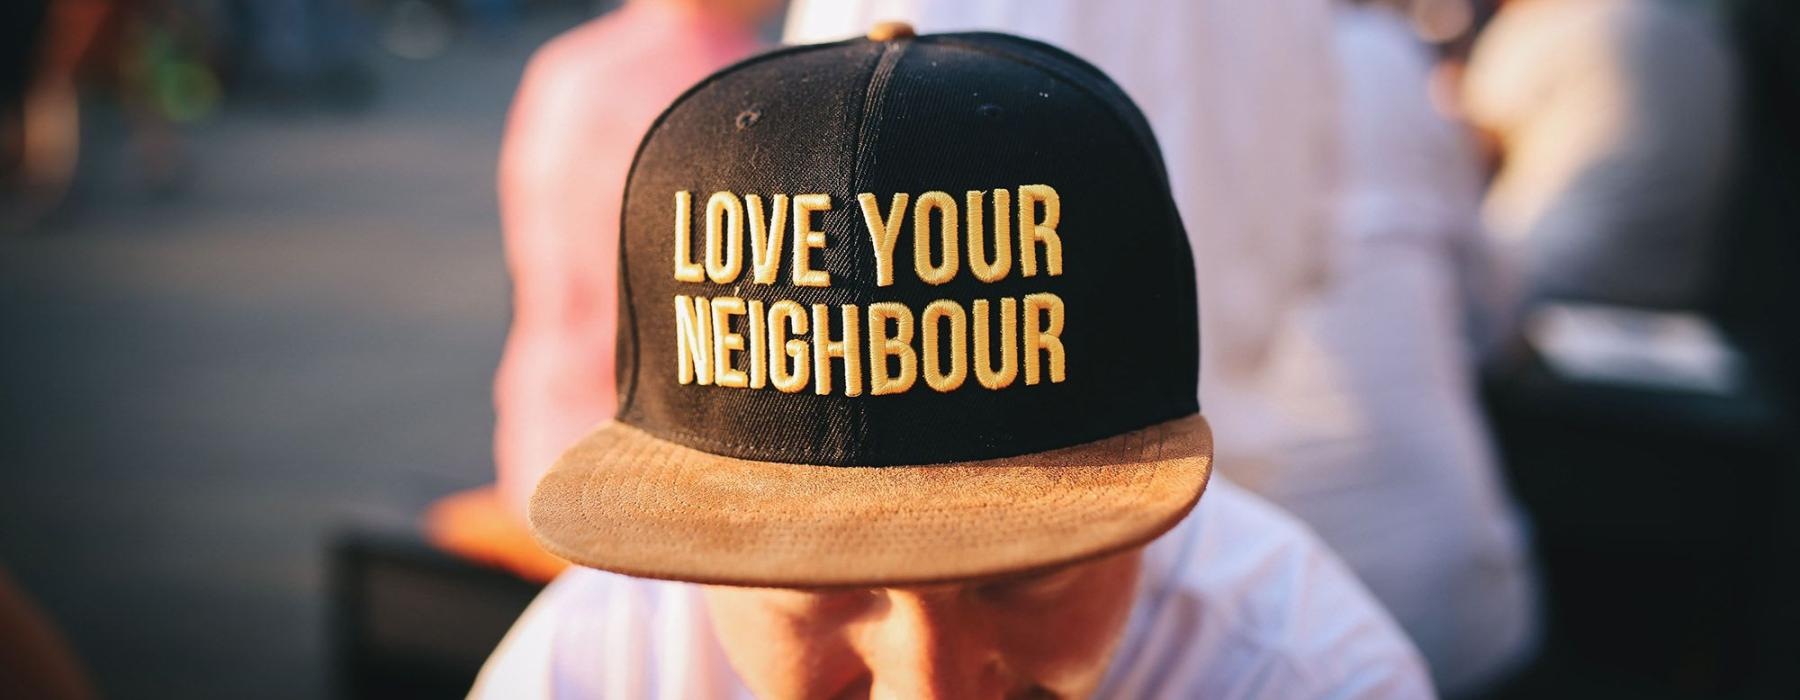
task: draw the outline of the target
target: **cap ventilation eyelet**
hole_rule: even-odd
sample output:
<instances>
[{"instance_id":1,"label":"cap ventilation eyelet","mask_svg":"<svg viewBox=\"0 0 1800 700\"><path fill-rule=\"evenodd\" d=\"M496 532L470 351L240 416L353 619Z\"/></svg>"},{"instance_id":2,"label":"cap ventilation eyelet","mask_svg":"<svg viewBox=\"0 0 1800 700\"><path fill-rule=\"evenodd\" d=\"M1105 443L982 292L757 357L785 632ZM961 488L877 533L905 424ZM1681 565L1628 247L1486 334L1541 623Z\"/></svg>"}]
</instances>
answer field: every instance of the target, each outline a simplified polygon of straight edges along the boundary
<instances>
[{"instance_id":1,"label":"cap ventilation eyelet","mask_svg":"<svg viewBox=\"0 0 1800 700\"><path fill-rule=\"evenodd\" d=\"M734 122L737 130L742 131L754 125L760 120L761 114L760 110L752 108L743 110L735 117Z\"/></svg>"}]
</instances>

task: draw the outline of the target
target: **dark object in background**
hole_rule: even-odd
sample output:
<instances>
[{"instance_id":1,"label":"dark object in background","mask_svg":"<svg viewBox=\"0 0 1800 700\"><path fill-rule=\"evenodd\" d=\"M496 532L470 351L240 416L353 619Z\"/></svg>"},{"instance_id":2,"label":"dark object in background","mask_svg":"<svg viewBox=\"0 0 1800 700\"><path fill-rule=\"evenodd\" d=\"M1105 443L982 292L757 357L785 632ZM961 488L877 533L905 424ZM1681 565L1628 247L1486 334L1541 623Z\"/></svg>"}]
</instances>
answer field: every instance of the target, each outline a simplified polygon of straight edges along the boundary
<instances>
[{"instance_id":1,"label":"dark object in background","mask_svg":"<svg viewBox=\"0 0 1800 700\"><path fill-rule=\"evenodd\" d=\"M490 653L542 587L505 571L470 562L435 549L413 533L353 531L336 539L329 552L332 579L333 649L337 663L338 696L352 698L448 698L465 696Z\"/></svg>"},{"instance_id":2,"label":"dark object in background","mask_svg":"<svg viewBox=\"0 0 1800 700\"><path fill-rule=\"evenodd\" d=\"M46 19L49 8L49 0L9 0L0 4L0 108L8 111L0 117L15 116L9 113L19 108L36 67L42 35L46 29Z\"/></svg>"},{"instance_id":3,"label":"dark object in background","mask_svg":"<svg viewBox=\"0 0 1800 700\"><path fill-rule=\"evenodd\" d=\"M1800 462L1791 413L1769 393L1774 384L1750 371L1739 394L1718 395L1580 382L1557 376L1536 357L1527 355L1487 376L1485 397L1515 492L1532 515L1545 581L1550 625L1541 662L1499 697L1623 697L1646 698L1797 697L1800 681L1791 653L1800 618L1790 576L1800 552Z\"/></svg>"},{"instance_id":4,"label":"dark object in background","mask_svg":"<svg viewBox=\"0 0 1800 700\"><path fill-rule=\"evenodd\" d=\"M1551 622L1543 660L1501 697L1800 698L1800 507L1800 410L1800 327L1791 321L1800 296L1800 167L1800 139L1793 128L1800 113L1800 5L1790 0L1725 0L1716 5L1728 19L1744 83L1736 177L1717 231L1719 242L1705 313L1744 354L1743 391L1724 396L1579 383L1556 376L1537 357L1525 356L1487 373L1486 400L1514 490L1534 518Z\"/></svg>"},{"instance_id":5,"label":"dark object in background","mask_svg":"<svg viewBox=\"0 0 1800 700\"><path fill-rule=\"evenodd\" d=\"M1800 397L1800 325L1793 322L1794 307L1800 302L1800 209L1800 133L1793 127L1800 122L1800 4L1790 0L1727 0L1721 4L1729 20L1745 85L1738 168L1726 214L1720 223L1721 255L1713 272L1711 309L1728 333L1752 355L1789 397Z\"/></svg>"},{"instance_id":6,"label":"dark object in background","mask_svg":"<svg viewBox=\"0 0 1800 700\"><path fill-rule=\"evenodd\" d=\"M14 187L24 163L24 113L25 99L37 67L41 35L45 32L49 0L9 0L0 4L0 197L6 197L5 189Z\"/></svg>"}]
</instances>

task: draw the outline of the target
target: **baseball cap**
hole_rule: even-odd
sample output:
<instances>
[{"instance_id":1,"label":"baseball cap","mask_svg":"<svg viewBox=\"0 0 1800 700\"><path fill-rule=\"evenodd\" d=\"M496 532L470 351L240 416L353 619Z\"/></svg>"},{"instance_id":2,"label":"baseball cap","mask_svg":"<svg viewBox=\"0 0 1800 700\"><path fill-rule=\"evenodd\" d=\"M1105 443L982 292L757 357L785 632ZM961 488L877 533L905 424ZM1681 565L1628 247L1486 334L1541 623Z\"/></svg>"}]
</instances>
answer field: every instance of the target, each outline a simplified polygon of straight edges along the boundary
<instances>
[{"instance_id":1,"label":"baseball cap","mask_svg":"<svg viewBox=\"0 0 1800 700\"><path fill-rule=\"evenodd\" d=\"M725 68L679 96L645 135L627 180L622 216L617 415L569 449L539 483L529 509L534 533L549 550L578 564L636 576L715 584L784 587L903 585L1026 573L1113 553L1150 541L1178 523L1198 501L1210 474L1212 435L1197 403L1198 329L1192 257L1153 134L1135 105L1098 69L1051 45L993 32L914 36L904 25L884 25L865 38L777 50Z\"/></svg>"}]
</instances>

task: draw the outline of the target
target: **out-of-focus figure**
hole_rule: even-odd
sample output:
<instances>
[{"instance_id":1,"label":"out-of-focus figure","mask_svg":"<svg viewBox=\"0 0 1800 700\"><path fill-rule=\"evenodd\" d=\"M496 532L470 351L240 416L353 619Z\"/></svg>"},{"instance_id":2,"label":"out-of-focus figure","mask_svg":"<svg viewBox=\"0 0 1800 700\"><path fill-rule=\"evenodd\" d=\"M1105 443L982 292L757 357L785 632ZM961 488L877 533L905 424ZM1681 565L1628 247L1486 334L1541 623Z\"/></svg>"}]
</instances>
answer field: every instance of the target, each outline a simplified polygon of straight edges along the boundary
<instances>
[{"instance_id":1,"label":"out-of-focus figure","mask_svg":"<svg viewBox=\"0 0 1800 700\"><path fill-rule=\"evenodd\" d=\"M498 490L502 500L522 521L526 502L538 478L575 439L612 415L619 217L625 179L639 141L657 115L692 83L760 48L756 31L780 6L773 0L634 0L614 12L569 31L541 48L528 65L511 113L501 155L499 191L508 262L514 284L514 318L495 383Z\"/></svg>"},{"instance_id":2,"label":"out-of-focus figure","mask_svg":"<svg viewBox=\"0 0 1800 700\"><path fill-rule=\"evenodd\" d=\"M1379 9L1334 9L1327 2L1158 2L1125 9L1091 5L955 0L800 1L789 12L788 39L803 42L850 37L881 19L904 19L927 31L1002 29L1052 41L1101 66L1143 107L1161 142L1200 272L1204 353L1201 403L1219 426L1218 463L1223 473L1299 515L1348 561L1417 641L1447 694L1474 692L1523 659L1534 645L1537 612L1528 540L1501 484L1476 410L1454 267L1474 237L1479 171L1465 135L1434 113L1427 96L1428 59L1402 23Z\"/></svg>"},{"instance_id":3,"label":"out-of-focus figure","mask_svg":"<svg viewBox=\"0 0 1800 700\"><path fill-rule=\"evenodd\" d=\"M1267 460L1232 472L1243 484L1300 514L1350 563L1420 645L1444 694L1454 697L1476 694L1528 661L1536 646L1540 621L1535 572L1523 519L1510 500L1479 409L1458 274L1484 263L1477 219L1481 174L1470 135L1435 112L1427 92L1431 58L1401 17L1384 7L1352 5L1339 8L1335 28L1339 149L1330 276L1317 296L1297 309L1273 351L1253 401L1260 403L1271 436Z\"/></svg>"},{"instance_id":4,"label":"out-of-focus figure","mask_svg":"<svg viewBox=\"0 0 1800 700\"><path fill-rule=\"evenodd\" d=\"M122 116L142 185L153 194L170 194L185 184L188 171L186 154L175 122L201 118L217 104L217 85L209 68L190 58L201 41L195 21L178 4L155 0L32 0L7 9L0 22L6 22L0 84L0 134L7 157L0 166L9 198L0 229L30 230L60 207L72 189L82 157L82 104L92 92L109 100Z\"/></svg>"},{"instance_id":5,"label":"out-of-focus figure","mask_svg":"<svg viewBox=\"0 0 1800 700\"><path fill-rule=\"evenodd\" d=\"M1730 162L1737 100L1734 64L1722 39L1706 19L1662 0L1518 0L1506 3L1476 43L1464 76L1463 107L1470 121L1493 137L1501 161L1483 209L1484 223L1498 241L1524 307L1545 299L1568 299L1657 308L1694 308L1700 304L1714 240L1715 210Z\"/></svg>"},{"instance_id":6,"label":"out-of-focus figure","mask_svg":"<svg viewBox=\"0 0 1800 700\"><path fill-rule=\"evenodd\" d=\"M0 129L7 133L9 157L8 188L15 191L18 199L3 224L5 228L28 229L62 201L74 177L80 141L77 75L116 14L113 3L102 0L38 0L14 3L6 12L6 103L0 107Z\"/></svg>"}]
</instances>

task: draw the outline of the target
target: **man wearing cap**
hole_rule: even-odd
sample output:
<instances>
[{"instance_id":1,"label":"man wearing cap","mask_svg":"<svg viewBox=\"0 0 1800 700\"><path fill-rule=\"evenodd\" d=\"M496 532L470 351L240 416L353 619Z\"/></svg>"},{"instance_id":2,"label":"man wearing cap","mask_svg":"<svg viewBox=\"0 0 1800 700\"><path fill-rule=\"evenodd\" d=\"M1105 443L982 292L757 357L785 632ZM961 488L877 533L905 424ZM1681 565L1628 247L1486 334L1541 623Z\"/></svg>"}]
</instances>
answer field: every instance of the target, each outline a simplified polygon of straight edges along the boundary
<instances>
[{"instance_id":1,"label":"man wearing cap","mask_svg":"<svg viewBox=\"0 0 1800 700\"><path fill-rule=\"evenodd\" d=\"M1135 106L1098 69L1048 45L996 33L915 36L904 26L881 26L867 39L775 51L721 71L683 95L649 130L627 182L622 227L617 416L569 450L540 483L530 508L534 533L548 549L584 566L552 583L493 654L473 697L1126 697L1431 697L1418 654L1362 587L1298 524L1211 475L1212 435L1194 400L1199 351L1193 263L1153 136Z\"/></svg>"}]
</instances>

